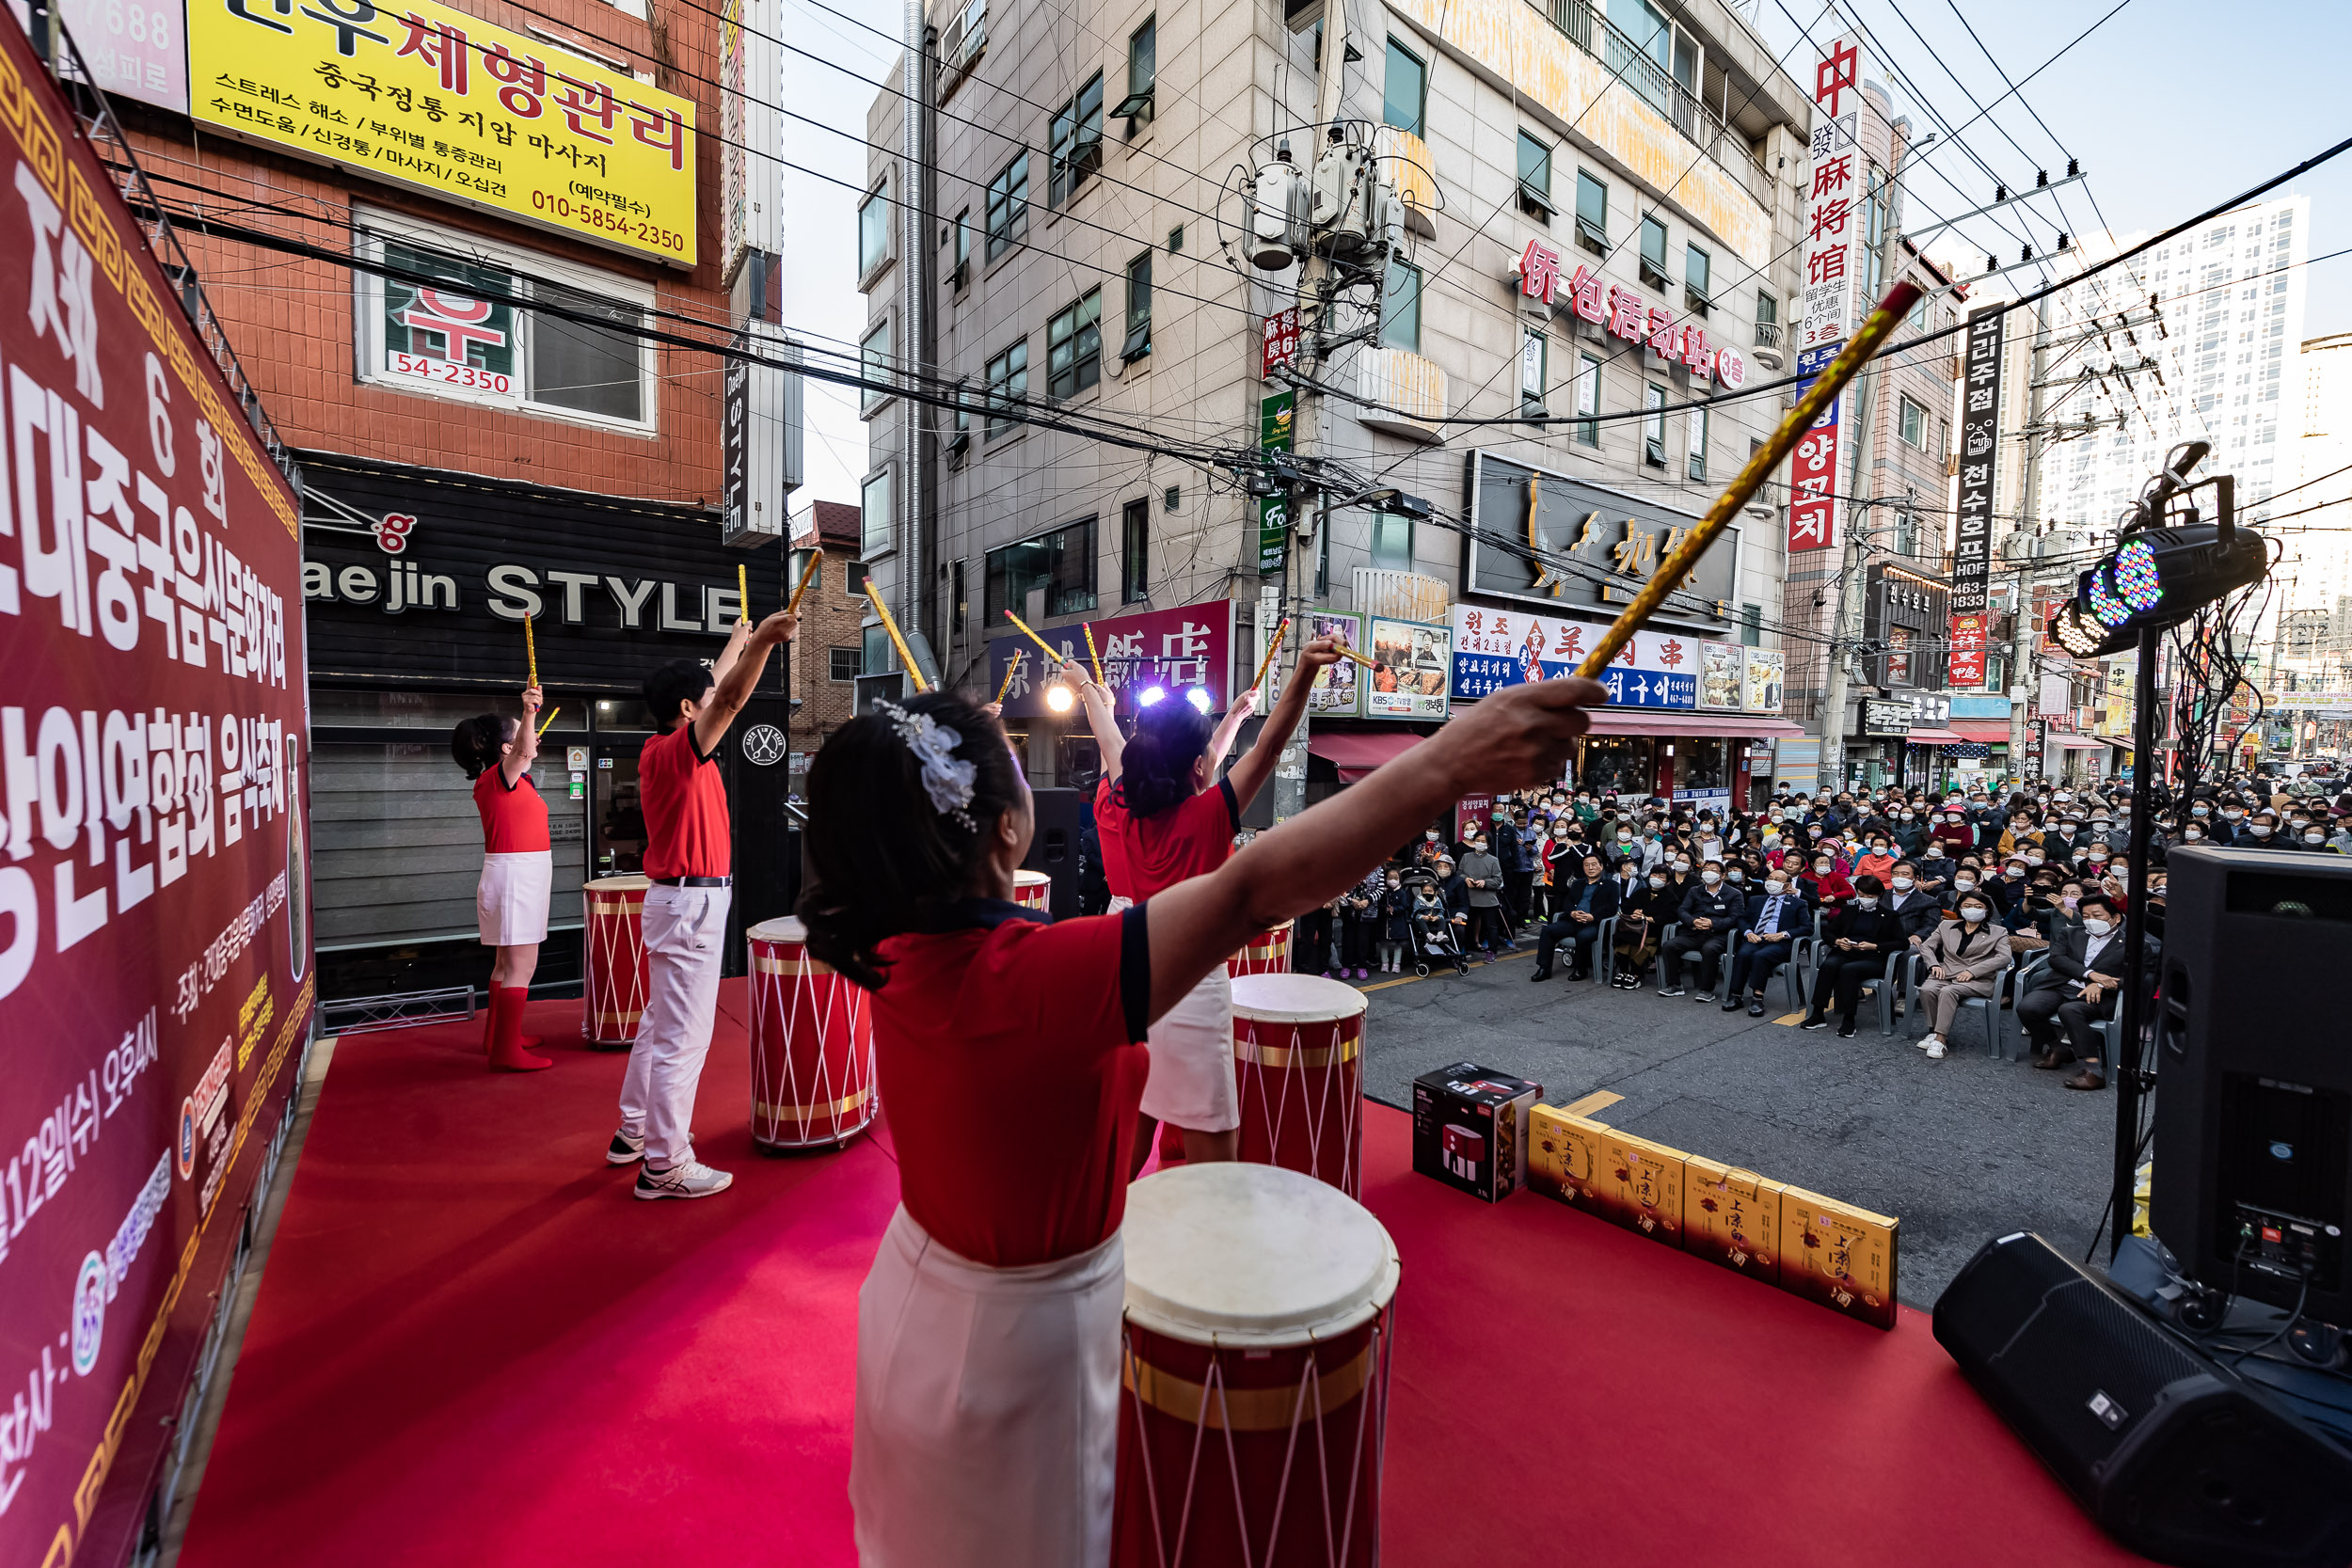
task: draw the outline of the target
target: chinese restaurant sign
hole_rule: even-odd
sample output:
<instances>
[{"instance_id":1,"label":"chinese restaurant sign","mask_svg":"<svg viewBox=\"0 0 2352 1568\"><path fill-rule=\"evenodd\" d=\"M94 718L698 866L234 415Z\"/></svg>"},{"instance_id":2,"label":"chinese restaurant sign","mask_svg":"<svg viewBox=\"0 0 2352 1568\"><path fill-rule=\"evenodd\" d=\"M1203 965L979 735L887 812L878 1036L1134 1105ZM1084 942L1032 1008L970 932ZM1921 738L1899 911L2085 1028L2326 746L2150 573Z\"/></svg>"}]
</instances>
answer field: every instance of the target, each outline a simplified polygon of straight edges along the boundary
<instances>
[{"instance_id":1,"label":"chinese restaurant sign","mask_svg":"<svg viewBox=\"0 0 2352 1568\"><path fill-rule=\"evenodd\" d=\"M187 12L192 115L205 125L589 241L686 268L696 261L695 104L613 70L426 0L386 10L361 0L192 0Z\"/></svg>"},{"instance_id":2,"label":"chinese restaurant sign","mask_svg":"<svg viewBox=\"0 0 2352 1568\"><path fill-rule=\"evenodd\" d=\"M1133 712L1133 694L1157 684L1172 698L1182 698L1184 687L1205 687L1214 711L1222 711L1231 680L1233 601L1215 600L1178 609L1104 618L1091 622L1094 647L1119 712ZM1016 629L992 638L989 644L989 695L1004 689L1003 712L1006 718L1036 718L1049 714L1041 657L1035 645ZM1060 657L1090 666L1085 622L1036 629ZM1028 653L1008 687L1007 674L1015 651ZM1082 727L1085 720L1074 707L1069 711Z\"/></svg>"},{"instance_id":3,"label":"chinese restaurant sign","mask_svg":"<svg viewBox=\"0 0 2352 1568\"><path fill-rule=\"evenodd\" d=\"M1748 371L1744 356L1736 346L1710 343L1704 325L1681 318L1623 285L1613 284L1581 263L1571 275L1563 275L1561 254L1539 240L1529 241L1515 269L1519 294L1549 306L1564 304L1576 316L1628 342L1643 345L1669 364L1685 364L1697 377L1711 379L1734 392L1743 387Z\"/></svg>"},{"instance_id":4,"label":"chinese restaurant sign","mask_svg":"<svg viewBox=\"0 0 2352 1568\"><path fill-rule=\"evenodd\" d=\"M16 1390L13 1410L0 1406L0 1563L121 1563L129 1558L265 1156L287 1105L312 1011L311 949L303 771L308 757L297 504L286 479L263 453L102 164L14 24L0 24L0 412L10 434L0 473L0 1038L8 1053L0 1127L0 1386Z\"/></svg>"}]
</instances>

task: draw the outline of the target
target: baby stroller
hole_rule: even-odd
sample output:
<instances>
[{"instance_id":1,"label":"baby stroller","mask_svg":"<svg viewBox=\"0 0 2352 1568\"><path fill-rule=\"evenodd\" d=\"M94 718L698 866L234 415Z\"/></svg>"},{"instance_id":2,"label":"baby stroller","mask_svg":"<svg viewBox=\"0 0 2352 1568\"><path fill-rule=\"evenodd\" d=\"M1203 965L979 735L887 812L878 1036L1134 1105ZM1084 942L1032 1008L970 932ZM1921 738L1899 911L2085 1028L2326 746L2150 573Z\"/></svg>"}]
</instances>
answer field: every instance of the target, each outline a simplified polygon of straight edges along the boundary
<instances>
[{"instance_id":1,"label":"baby stroller","mask_svg":"<svg viewBox=\"0 0 2352 1568\"><path fill-rule=\"evenodd\" d=\"M1461 975L1468 975L1470 965L1457 932L1451 923L1449 911L1442 901L1416 899L1409 914L1415 974L1426 978L1434 963L1451 962Z\"/></svg>"}]
</instances>

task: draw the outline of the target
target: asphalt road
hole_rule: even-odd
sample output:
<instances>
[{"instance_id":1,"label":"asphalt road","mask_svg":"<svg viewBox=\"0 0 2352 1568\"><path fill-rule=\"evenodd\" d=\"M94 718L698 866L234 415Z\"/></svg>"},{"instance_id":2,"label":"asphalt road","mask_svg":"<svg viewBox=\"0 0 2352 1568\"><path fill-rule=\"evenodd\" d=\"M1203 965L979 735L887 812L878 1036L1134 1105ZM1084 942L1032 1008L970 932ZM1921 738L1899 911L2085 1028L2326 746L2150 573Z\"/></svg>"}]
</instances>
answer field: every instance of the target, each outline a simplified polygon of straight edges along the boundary
<instances>
[{"instance_id":1,"label":"asphalt road","mask_svg":"<svg viewBox=\"0 0 2352 1568\"><path fill-rule=\"evenodd\" d=\"M1449 968L1422 980L1368 982L1366 1093L1407 1110L1416 1075L1465 1060L1545 1085L1545 1101L1562 1104L1600 1088L1625 1097L1597 1116L1608 1124L1899 1218L1899 1297L1924 1310L1986 1239L2029 1227L2077 1258L2090 1243L2106 1201L2112 1149L2113 1094L2065 1091L2059 1074L1989 1056L1975 1012L1963 1016L1951 1054L1932 1063L1903 1036L1882 1037L1869 1001L1856 1037L1797 1030L1776 985L1763 1020L1691 1000L1565 981L1565 967L1545 983L1531 984L1532 958L1524 951L1456 976ZM1548 1201L1521 1193L1508 1201Z\"/></svg>"}]
</instances>

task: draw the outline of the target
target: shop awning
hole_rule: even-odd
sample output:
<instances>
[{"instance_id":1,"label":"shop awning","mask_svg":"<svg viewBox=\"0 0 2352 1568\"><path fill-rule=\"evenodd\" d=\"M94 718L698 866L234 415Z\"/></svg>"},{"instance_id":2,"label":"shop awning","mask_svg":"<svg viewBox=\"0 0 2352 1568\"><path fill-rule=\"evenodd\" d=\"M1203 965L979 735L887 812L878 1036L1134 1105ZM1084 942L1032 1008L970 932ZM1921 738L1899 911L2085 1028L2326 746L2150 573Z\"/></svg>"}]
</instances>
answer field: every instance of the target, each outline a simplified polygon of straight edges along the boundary
<instances>
[{"instance_id":1,"label":"shop awning","mask_svg":"<svg viewBox=\"0 0 2352 1568\"><path fill-rule=\"evenodd\" d=\"M1947 746L1971 743L1969 737L1951 729L1936 728L1914 728L1906 737L1909 743L1925 746Z\"/></svg>"},{"instance_id":2,"label":"shop awning","mask_svg":"<svg viewBox=\"0 0 2352 1568\"><path fill-rule=\"evenodd\" d=\"M1421 735L1406 732L1385 734L1354 732L1310 733L1309 752L1335 764L1342 783L1355 783L1420 742Z\"/></svg>"},{"instance_id":3,"label":"shop awning","mask_svg":"<svg viewBox=\"0 0 2352 1568\"><path fill-rule=\"evenodd\" d=\"M2108 739L2076 735L2061 735L2050 737L2058 746L2066 750L2106 750L2111 743ZM2111 744L2128 747L2128 741L2118 739Z\"/></svg>"},{"instance_id":4,"label":"shop awning","mask_svg":"<svg viewBox=\"0 0 2352 1568\"><path fill-rule=\"evenodd\" d=\"M1619 709L1592 710L1589 735L1599 736L1681 736L1721 738L1757 738L1802 737L1806 732L1800 725L1781 719L1738 714L1668 714Z\"/></svg>"},{"instance_id":5,"label":"shop awning","mask_svg":"<svg viewBox=\"0 0 2352 1568\"><path fill-rule=\"evenodd\" d=\"M1980 720L1954 719L1949 721L1948 730L1961 741L1986 744L2006 744L2010 736L2008 720Z\"/></svg>"}]
</instances>

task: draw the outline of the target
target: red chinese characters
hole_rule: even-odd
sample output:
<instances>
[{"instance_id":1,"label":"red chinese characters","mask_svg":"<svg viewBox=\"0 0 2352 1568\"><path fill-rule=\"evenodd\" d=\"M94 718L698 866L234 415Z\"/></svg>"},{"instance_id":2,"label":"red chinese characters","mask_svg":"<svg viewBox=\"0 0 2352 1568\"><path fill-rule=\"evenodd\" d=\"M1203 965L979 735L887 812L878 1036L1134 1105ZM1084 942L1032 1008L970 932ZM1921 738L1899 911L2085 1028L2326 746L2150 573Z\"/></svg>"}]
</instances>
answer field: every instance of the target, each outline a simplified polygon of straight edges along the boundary
<instances>
[{"instance_id":1,"label":"red chinese characters","mask_svg":"<svg viewBox=\"0 0 2352 1568\"><path fill-rule=\"evenodd\" d=\"M1560 281L1561 258L1557 252L1537 240L1530 239L1518 264L1520 293L1526 297L1539 299L1547 305L1553 303Z\"/></svg>"}]
</instances>

